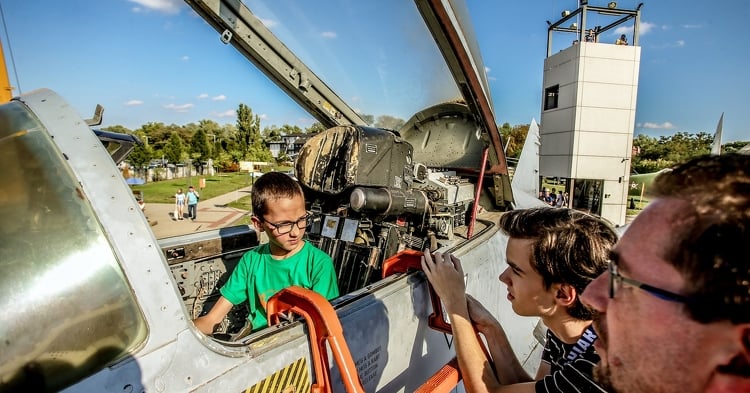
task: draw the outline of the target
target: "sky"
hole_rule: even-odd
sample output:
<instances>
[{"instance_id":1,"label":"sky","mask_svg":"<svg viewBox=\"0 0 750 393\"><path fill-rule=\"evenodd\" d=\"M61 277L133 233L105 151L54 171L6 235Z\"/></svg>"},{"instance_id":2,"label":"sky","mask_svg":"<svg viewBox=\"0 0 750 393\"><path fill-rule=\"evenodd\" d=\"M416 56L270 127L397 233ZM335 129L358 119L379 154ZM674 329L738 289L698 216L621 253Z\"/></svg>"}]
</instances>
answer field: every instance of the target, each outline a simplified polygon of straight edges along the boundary
<instances>
[{"instance_id":1,"label":"sky","mask_svg":"<svg viewBox=\"0 0 750 393\"><path fill-rule=\"evenodd\" d=\"M47 87L61 95L84 118L90 118L97 103L105 107L103 126L121 125L133 130L149 122L182 125L208 119L221 124L235 124L237 106L243 102L261 117L261 126L290 124L308 128L315 120L284 95L246 59L220 41L218 33L181 0L0 0L4 25L0 34L11 84L16 95ZM750 112L745 105L750 88L747 66L750 62L750 46L745 39L750 2L743 0L697 0L693 1L657 0L643 2L640 30L641 55L635 133L657 137L682 132L713 132L723 112L723 142L750 141ZM540 119L543 63L546 55L547 21L558 21L562 11L576 9L577 0L544 0L524 1L466 0L486 67L497 123L524 124ZM615 30L600 37L600 42L613 42L623 31ZM637 1L621 0L618 8L635 8ZM272 29L283 21L263 20ZM605 5L607 1L589 0L590 5ZM597 24L595 15L588 26ZM332 34L326 39L343 39Z\"/></svg>"}]
</instances>

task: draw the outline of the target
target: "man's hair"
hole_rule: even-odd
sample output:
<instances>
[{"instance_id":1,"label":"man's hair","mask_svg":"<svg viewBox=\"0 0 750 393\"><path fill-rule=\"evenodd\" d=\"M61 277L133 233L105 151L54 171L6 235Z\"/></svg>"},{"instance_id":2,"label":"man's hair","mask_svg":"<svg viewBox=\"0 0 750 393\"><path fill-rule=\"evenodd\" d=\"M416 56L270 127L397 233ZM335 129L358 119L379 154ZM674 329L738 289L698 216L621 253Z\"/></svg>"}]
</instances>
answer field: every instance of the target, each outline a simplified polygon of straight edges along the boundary
<instances>
[{"instance_id":1,"label":"man's hair","mask_svg":"<svg viewBox=\"0 0 750 393\"><path fill-rule=\"evenodd\" d=\"M665 248L663 257L683 275L690 300L688 307L693 318L704 323L728 319L733 323L750 323L750 259L747 254L750 243L750 156L739 154L725 154L720 156L706 156L698 157L661 174L655 178L651 192L655 197L679 199L688 202L692 206L679 217L671 235L672 242Z\"/></svg>"},{"instance_id":2,"label":"man's hair","mask_svg":"<svg viewBox=\"0 0 750 393\"><path fill-rule=\"evenodd\" d=\"M593 310L581 303L579 297L587 285L605 271L608 267L609 253L617 240L617 235L609 224L599 218L569 208L552 208L543 207L510 211L502 216L499 221L500 227L512 238L532 240L531 265L542 277L545 288L550 288L552 284L568 284L576 289L578 296L574 304L567 310L572 317L582 320L589 320L593 318Z\"/></svg>"},{"instance_id":3,"label":"man's hair","mask_svg":"<svg viewBox=\"0 0 750 393\"><path fill-rule=\"evenodd\" d=\"M252 209L254 215L262 219L268 210L268 203L279 198L286 198L290 199L299 196L304 199L303 191L298 183L288 175L280 172L269 172L258 178L254 183L251 190Z\"/></svg>"}]
</instances>

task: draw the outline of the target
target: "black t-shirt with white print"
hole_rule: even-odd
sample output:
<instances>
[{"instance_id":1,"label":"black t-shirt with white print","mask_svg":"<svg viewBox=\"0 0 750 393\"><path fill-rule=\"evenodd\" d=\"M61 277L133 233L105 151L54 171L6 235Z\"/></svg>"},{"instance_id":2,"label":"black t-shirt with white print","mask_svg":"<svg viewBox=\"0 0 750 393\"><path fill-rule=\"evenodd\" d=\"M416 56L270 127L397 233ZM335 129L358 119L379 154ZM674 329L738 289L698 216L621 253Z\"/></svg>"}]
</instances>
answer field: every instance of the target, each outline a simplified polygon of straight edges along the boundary
<instances>
[{"instance_id":1,"label":"black t-shirt with white print","mask_svg":"<svg viewBox=\"0 0 750 393\"><path fill-rule=\"evenodd\" d=\"M548 329L547 334L547 340L541 360L550 364L550 373L536 383L535 387L536 393L559 392L606 392L593 381L593 368L601 359L594 349L593 344L597 337L592 327L588 326L579 340L574 344L565 344Z\"/></svg>"}]
</instances>

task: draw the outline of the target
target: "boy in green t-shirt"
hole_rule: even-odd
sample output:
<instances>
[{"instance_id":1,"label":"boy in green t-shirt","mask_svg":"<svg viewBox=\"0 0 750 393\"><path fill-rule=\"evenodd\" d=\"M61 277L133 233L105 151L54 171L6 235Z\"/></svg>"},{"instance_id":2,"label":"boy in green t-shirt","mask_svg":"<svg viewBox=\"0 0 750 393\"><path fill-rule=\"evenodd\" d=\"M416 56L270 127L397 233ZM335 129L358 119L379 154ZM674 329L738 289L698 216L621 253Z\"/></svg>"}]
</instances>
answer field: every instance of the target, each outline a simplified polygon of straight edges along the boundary
<instances>
[{"instance_id":1,"label":"boy in green t-shirt","mask_svg":"<svg viewBox=\"0 0 750 393\"><path fill-rule=\"evenodd\" d=\"M226 283L220 290L222 296L207 314L194 320L196 327L205 334L212 334L215 326L221 322L234 305L247 301L250 313L248 319L254 330L267 326L266 305L269 298L282 289L294 285L313 290L330 300L339 295L336 273L330 256L302 239L310 219L305 207L304 196L298 183L286 174L271 171L257 179L252 188L253 223L257 230L264 232L268 237L269 243L258 246L245 253Z\"/></svg>"}]
</instances>

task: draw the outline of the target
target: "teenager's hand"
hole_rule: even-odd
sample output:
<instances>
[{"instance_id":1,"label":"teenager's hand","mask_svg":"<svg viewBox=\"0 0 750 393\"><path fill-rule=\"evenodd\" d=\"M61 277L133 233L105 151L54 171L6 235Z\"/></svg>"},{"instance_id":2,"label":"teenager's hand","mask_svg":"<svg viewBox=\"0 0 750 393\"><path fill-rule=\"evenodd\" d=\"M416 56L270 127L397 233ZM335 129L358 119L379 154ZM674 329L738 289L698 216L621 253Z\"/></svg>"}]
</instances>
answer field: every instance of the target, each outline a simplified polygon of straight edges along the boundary
<instances>
[{"instance_id":1,"label":"teenager's hand","mask_svg":"<svg viewBox=\"0 0 750 393\"><path fill-rule=\"evenodd\" d=\"M480 332L484 333L490 329L491 327L499 325L499 321L476 299L467 294L466 296L470 317L474 325Z\"/></svg>"},{"instance_id":2,"label":"teenager's hand","mask_svg":"<svg viewBox=\"0 0 750 393\"><path fill-rule=\"evenodd\" d=\"M456 257L449 253L444 254L437 252L431 255L428 250L425 250L421 259L422 268L437 294L443 302L448 312L455 312L457 308L466 307L466 300L464 276L460 260Z\"/></svg>"}]
</instances>

